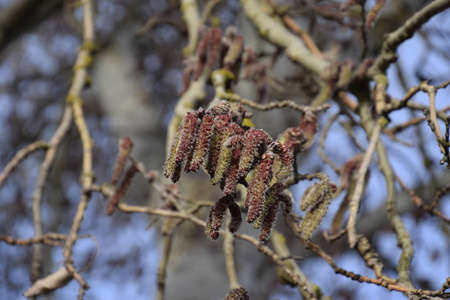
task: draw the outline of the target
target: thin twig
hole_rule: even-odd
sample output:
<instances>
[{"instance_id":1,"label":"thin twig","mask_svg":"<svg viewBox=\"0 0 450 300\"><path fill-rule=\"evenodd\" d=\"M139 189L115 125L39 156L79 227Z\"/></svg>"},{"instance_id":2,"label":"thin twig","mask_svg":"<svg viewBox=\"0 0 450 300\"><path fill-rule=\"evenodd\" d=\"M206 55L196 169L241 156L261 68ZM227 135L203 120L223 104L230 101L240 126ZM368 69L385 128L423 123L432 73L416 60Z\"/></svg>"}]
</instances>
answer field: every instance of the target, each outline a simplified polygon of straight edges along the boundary
<instances>
[{"instance_id":1,"label":"thin twig","mask_svg":"<svg viewBox=\"0 0 450 300\"><path fill-rule=\"evenodd\" d=\"M2 186L5 180L16 167L27 157L34 152L40 150L46 150L50 147L49 146L45 141L35 141L17 152L14 156L8 163L5 167L0 175L0 186Z\"/></svg>"},{"instance_id":2,"label":"thin twig","mask_svg":"<svg viewBox=\"0 0 450 300\"><path fill-rule=\"evenodd\" d=\"M348 240L351 248L355 247L357 241L356 226L357 215L359 210L361 197L364 190L365 182L366 175L375 150L377 144L379 139L382 126L378 121L376 125L373 130L368 148L365 154L357 175L356 187L349 204L349 217L347 225Z\"/></svg>"},{"instance_id":3,"label":"thin twig","mask_svg":"<svg viewBox=\"0 0 450 300\"><path fill-rule=\"evenodd\" d=\"M403 181L397 176L397 180L404 191L406 191L413 201L416 206L421 209L432 215L434 215L440 218L445 222L450 225L450 219L445 216L439 211L435 210L435 205L429 205L425 204L423 200L411 189L409 189Z\"/></svg>"},{"instance_id":4,"label":"thin twig","mask_svg":"<svg viewBox=\"0 0 450 300\"><path fill-rule=\"evenodd\" d=\"M397 125L391 128L385 128L383 131L383 133L385 133L391 137L394 137L394 135L400 132L401 132L407 128L414 125L417 125L426 120L426 118L424 117L419 117L417 118L413 118L406 122L402 124Z\"/></svg>"},{"instance_id":5,"label":"thin twig","mask_svg":"<svg viewBox=\"0 0 450 300\"><path fill-rule=\"evenodd\" d=\"M301 28L295 20L285 13L284 12L280 12L279 9L273 1L272 0L268 2L272 7L275 12L279 14L283 22L289 29L297 34L302 39L306 46L311 52L311 53L320 58L324 57L323 56L323 55L309 34Z\"/></svg>"},{"instance_id":6,"label":"thin twig","mask_svg":"<svg viewBox=\"0 0 450 300\"><path fill-rule=\"evenodd\" d=\"M447 81L442 84L438 86L434 86L427 84L430 82L426 81L419 85L420 90L428 93L430 104L429 110L425 110L424 113L428 122L428 124L432 131L435 135L437 139L440 150L443 156L440 162L442 164L447 163L447 167L450 168L450 154L449 152L450 144L448 141L448 135L446 140L444 138L440 126L437 120L437 114L435 102L435 97L437 92L439 88L443 88L447 87L450 83L450 81ZM446 125L448 128L448 118L446 118Z\"/></svg>"},{"instance_id":7,"label":"thin twig","mask_svg":"<svg viewBox=\"0 0 450 300\"><path fill-rule=\"evenodd\" d=\"M316 172L318 173L304 174L295 174L291 176L283 182L283 184L289 187L290 186L296 184L300 181L307 180L312 181L310 180L317 179L324 180L328 180L328 176L325 174L321 172Z\"/></svg>"},{"instance_id":8,"label":"thin twig","mask_svg":"<svg viewBox=\"0 0 450 300\"><path fill-rule=\"evenodd\" d=\"M27 239L16 239L12 237L8 236L0 236L0 241L2 241L8 244L13 245L25 245L40 244L44 244L54 246L61 246L66 239L67 239L67 235L62 234L58 233L47 233L47 234Z\"/></svg>"},{"instance_id":9,"label":"thin twig","mask_svg":"<svg viewBox=\"0 0 450 300\"><path fill-rule=\"evenodd\" d=\"M436 192L435 195L434 199L430 206L431 207L433 208L437 206L438 205L441 198L441 197L450 192L450 186L448 186L446 187L441 189Z\"/></svg>"},{"instance_id":10,"label":"thin twig","mask_svg":"<svg viewBox=\"0 0 450 300\"><path fill-rule=\"evenodd\" d=\"M182 0L180 9L183 15L183 18L186 24L188 31L188 44L183 50L184 57L188 57L193 55L197 46L198 36L198 32L200 25L200 19L196 0Z\"/></svg>"},{"instance_id":11,"label":"thin twig","mask_svg":"<svg viewBox=\"0 0 450 300\"><path fill-rule=\"evenodd\" d=\"M32 196L33 227L35 236L42 236L43 234L41 210L42 196L44 184L47 180L47 176L55 158L58 147L70 128L72 122L73 114L71 107L66 104L63 116L58 128L49 142L49 146L44 159L40 167L34 190ZM33 283L41 276L43 260L43 250L42 245L38 244L33 245L33 250L31 266L31 282Z\"/></svg>"},{"instance_id":12,"label":"thin twig","mask_svg":"<svg viewBox=\"0 0 450 300\"><path fill-rule=\"evenodd\" d=\"M361 19L362 23L360 28L361 34L362 49L361 56L361 61L365 59L367 55L368 49L367 33L366 28L366 14L365 7L366 1L364 0L365 1L361 1L360 8L361 6L361 13L360 11Z\"/></svg>"},{"instance_id":13,"label":"thin twig","mask_svg":"<svg viewBox=\"0 0 450 300\"><path fill-rule=\"evenodd\" d=\"M169 233L169 234L166 235L162 237L163 241L163 250L161 259L157 269L157 280L158 286L157 297L156 299L160 300L164 299L165 285L166 271L169 258L171 251L173 239L173 235Z\"/></svg>"},{"instance_id":14,"label":"thin twig","mask_svg":"<svg viewBox=\"0 0 450 300\"><path fill-rule=\"evenodd\" d=\"M428 82L422 82L419 86L419 88L423 91L428 93L430 104L430 114L431 122L433 123L435 127L435 131L436 135L438 138L442 138L442 133L439 125L437 121L436 110L435 98L436 94L436 87L433 86L428 84ZM450 83L448 80L447 84Z\"/></svg>"},{"instance_id":15,"label":"thin twig","mask_svg":"<svg viewBox=\"0 0 450 300\"><path fill-rule=\"evenodd\" d=\"M226 100L239 102L247 106L258 110L265 111L271 110L277 108L290 108L302 112L310 111L313 112L318 112L326 110L331 106L328 104L323 104L319 106L314 107L310 106L300 105L291 100L285 100L277 102L273 102L266 104L259 104L251 100L243 98L236 94L232 94L229 93L225 94L220 94L218 97Z\"/></svg>"},{"instance_id":16,"label":"thin twig","mask_svg":"<svg viewBox=\"0 0 450 300\"><path fill-rule=\"evenodd\" d=\"M340 91L337 93L338 97L343 104L352 111L356 111L358 104L352 100L350 98L347 93L343 91Z\"/></svg>"},{"instance_id":17,"label":"thin twig","mask_svg":"<svg viewBox=\"0 0 450 300\"><path fill-rule=\"evenodd\" d=\"M200 20L200 26L205 25L208 19L212 13L214 9L222 0L209 0L203 9L202 14Z\"/></svg>"},{"instance_id":18,"label":"thin twig","mask_svg":"<svg viewBox=\"0 0 450 300\"><path fill-rule=\"evenodd\" d=\"M73 251L73 247L77 240L78 234L90 196L89 190L94 178L92 167L92 150L93 144L83 115L82 102L80 97L80 93L85 84L88 77L87 69L92 62L92 53L95 48L94 43L95 36L94 23L94 9L92 0L83 0L83 44L79 50L74 69L73 81L68 93L67 100L73 109L74 119L81 139L83 150L83 156L81 180L82 182L82 193L78 207L70 230L69 237L64 248L64 264L67 269L80 284L78 299L82 299L84 292L89 286L82 277L75 269L72 256Z\"/></svg>"},{"instance_id":19,"label":"thin twig","mask_svg":"<svg viewBox=\"0 0 450 300\"><path fill-rule=\"evenodd\" d=\"M326 154L324 149L325 143L326 138L331 127L339 115L339 113L337 113L329 117L329 118L326 125L323 130L321 134L318 150L319 155L325 163L329 165L337 174L341 174L341 170L331 159L330 160Z\"/></svg>"},{"instance_id":20,"label":"thin twig","mask_svg":"<svg viewBox=\"0 0 450 300\"><path fill-rule=\"evenodd\" d=\"M355 131L352 125L351 121L347 122L341 121L343 122L339 122L339 123L345 130L348 136L355 147L360 151L364 151L364 147L359 143L355 135Z\"/></svg>"},{"instance_id":21,"label":"thin twig","mask_svg":"<svg viewBox=\"0 0 450 300\"><path fill-rule=\"evenodd\" d=\"M159 16L155 16L150 18L149 18L147 22L135 33L137 36L141 36L147 33L151 30L157 25L164 24L168 24L173 26L177 28L179 31L183 32L187 31L184 25L178 22L170 20L170 19L158 17Z\"/></svg>"},{"instance_id":22,"label":"thin twig","mask_svg":"<svg viewBox=\"0 0 450 300\"><path fill-rule=\"evenodd\" d=\"M230 284L230 290L236 289L240 287L235 266L234 249L234 237L232 233L228 231L226 231L224 237L223 245L225 257L226 267L226 269ZM229 225L230 219L229 217L227 220L227 226Z\"/></svg>"}]
</instances>

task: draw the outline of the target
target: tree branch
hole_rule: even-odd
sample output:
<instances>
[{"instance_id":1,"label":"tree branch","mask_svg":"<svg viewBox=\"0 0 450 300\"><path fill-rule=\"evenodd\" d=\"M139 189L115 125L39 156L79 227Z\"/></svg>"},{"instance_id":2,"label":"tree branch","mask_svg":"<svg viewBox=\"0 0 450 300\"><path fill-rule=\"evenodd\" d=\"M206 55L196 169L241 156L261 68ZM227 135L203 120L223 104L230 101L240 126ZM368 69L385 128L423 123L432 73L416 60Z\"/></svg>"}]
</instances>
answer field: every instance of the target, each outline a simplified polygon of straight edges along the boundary
<instances>
[{"instance_id":1,"label":"tree branch","mask_svg":"<svg viewBox=\"0 0 450 300\"><path fill-rule=\"evenodd\" d=\"M350 247L354 248L358 240L355 225L356 227L357 214L359 210L361 197L364 190L365 184L366 175L375 150L377 144L379 139L382 126L378 121L372 132L369 145L367 149L357 175L356 187L349 204L349 217L347 225L348 238Z\"/></svg>"},{"instance_id":2,"label":"tree branch","mask_svg":"<svg viewBox=\"0 0 450 300\"><path fill-rule=\"evenodd\" d=\"M247 106L258 110L265 111L271 110L277 108L290 108L302 112L308 112L306 111L314 112L318 112L326 110L331 106L327 104L323 104L319 106L312 106L300 105L295 102L291 100L285 100L277 102L273 102L266 104L259 104L251 100L243 98L236 94L227 93L225 94L223 93L218 95L219 98L231 101L239 102Z\"/></svg>"},{"instance_id":3,"label":"tree branch","mask_svg":"<svg viewBox=\"0 0 450 300\"><path fill-rule=\"evenodd\" d=\"M302 40L287 30L283 25L276 21L263 10L259 1L255 0L241 0L241 3L246 15L253 23L257 28L260 35L270 42L285 49L288 57L293 61L303 66L307 69L318 75L320 75L326 68L330 64L327 61L311 53L306 47Z\"/></svg>"},{"instance_id":4,"label":"tree branch","mask_svg":"<svg viewBox=\"0 0 450 300\"><path fill-rule=\"evenodd\" d=\"M226 268L226 269L230 283L230 290L236 289L241 287L241 285L239 284L235 266L234 249L234 237L232 233L228 231L226 231L224 235L223 247L225 256ZM230 218L228 218L227 223L227 227L228 227L230 220Z\"/></svg>"},{"instance_id":5,"label":"tree branch","mask_svg":"<svg viewBox=\"0 0 450 300\"><path fill-rule=\"evenodd\" d=\"M26 158L31 154L36 151L41 150L46 150L50 147L49 146L46 142L42 141L36 141L18 151L5 167L0 175L0 187L2 186L6 179L17 166Z\"/></svg>"},{"instance_id":6,"label":"tree branch","mask_svg":"<svg viewBox=\"0 0 450 300\"><path fill-rule=\"evenodd\" d=\"M427 21L437 14L450 7L450 0L435 0L430 3L421 10L416 13L403 24L403 25L393 32L388 34L384 41L381 54L376 59L373 65L368 69L368 76L374 79L376 75L385 74L389 65L397 60L397 56L396 51L399 45L413 36L415 32L421 28Z\"/></svg>"},{"instance_id":7,"label":"tree branch","mask_svg":"<svg viewBox=\"0 0 450 300\"><path fill-rule=\"evenodd\" d=\"M37 179L35 188L32 195L32 202L33 224L34 232L35 236L42 236L43 234L41 210L42 197L42 193L44 185L47 180L48 173L53 163L59 144L65 136L70 128L72 121L72 110L70 106L66 105L62 119L58 128L49 143L49 148L41 165ZM33 245L33 250L31 266L31 282L35 282L38 278L42 276L42 270L43 250L42 245L37 244Z\"/></svg>"},{"instance_id":8,"label":"tree branch","mask_svg":"<svg viewBox=\"0 0 450 300\"><path fill-rule=\"evenodd\" d=\"M70 230L69 237L64 248L64 264L69 273L79 282L80 286L78 298L82 299L85 291L89 286L74 268L72 255L73 251L73 247L76 242L78 234L87 204L90 197L89 189L93 181L94 176L92 168L92 141L83 115L82 100L80 97L80 92L87 82L88 76L87 70L90 66L92 62L92 53L95 49L94 40L95 35L94 28L94 10L92 0L83 0L83 44L80 49L78 55L74 68L75 70L71 87L68 92L67 101L71 106L73 110L74 118L81 140L83 149L83 159L81 179L82 183L82 193L78 207Z\"/></svg>"}]
</instances>

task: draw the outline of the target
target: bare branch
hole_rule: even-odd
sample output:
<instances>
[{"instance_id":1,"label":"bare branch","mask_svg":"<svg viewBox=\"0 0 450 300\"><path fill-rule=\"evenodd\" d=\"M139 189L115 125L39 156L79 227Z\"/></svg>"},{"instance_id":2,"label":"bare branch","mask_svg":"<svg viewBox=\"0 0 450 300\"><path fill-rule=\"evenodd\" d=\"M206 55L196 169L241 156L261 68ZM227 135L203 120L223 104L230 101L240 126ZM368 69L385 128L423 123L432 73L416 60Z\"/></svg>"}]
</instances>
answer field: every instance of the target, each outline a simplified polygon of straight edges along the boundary
<instances>
[{"instance_id":1,"label":"bare branch","mask_svg":"<svg viewBox=\"0 0 450 300\"><path fill-rule=\"evenodd\" d=\"M326 60L320 58L312 54L305 46L301 39L289 32L285 27L270 16L263 10L261 2L254 0L241 1L241 3L246 15L253 23L257 27L259 34L270 42L285 49L287 56L293 61L300 64L311 71L316 74L321 74L329 64Z\"/></svg>"},{"instance_id":2,"label":"bare branch","mask_svg":"<svg viewBox=\"0 0 450 300\"><path fill-rule=\"evenodd\" d=\"M238 281L238 279L235 266L234 249L234 237L232 233L228 231L226 231L224 237L223 245L225 257L227 274L230 282L230 290L236 289L240 287L241 287ZM229 225L230 219L230 218L228 218L227 222Z\"/></svg>"},{"instance_id":3,"label":"bare branch","mask_svg":"<svg viewBox=\"0 0 450 300\"><path fill-rule=\"evenodd\" d=\"M373 65L368 69L368 74L373 80L377 74L385 74L387 69L391 63L397 61L397 56L396 51L398 46L408 39L412 37L416 31L420 29L427 21L437 14L450 7L450 0L435 0L430 3L421 10L416 13L399 28L395 31L387 35L382 46L382 53L376 59Z\"/></svg>"},{"instance_id":4,"label":"bare branch","mask_svg":"<svg viewBox=\"0 0 450 300\"><path fill-rule=\"evenodd\" d=\"M291 100L285 100L277 102L273 102L266 104L259 104L251 100L243 98L236 94L225 93L227 94L221 93L218 97L222 99L226 99L226 100L239 102L247 106L258 110L265 111L271 110L277 108L290 108L302 112L310 111L311 112L318 112L326 110L331 106L327 104L323 104L319 106L314 106L316 107L310 106L300 105Z\"/></svg>"},{"instance_id":5,"label":"bare branch","mask_svg":"<svg viewBox=\"0 0 450 300\"><path fill-rule=\"evenodd\" d=\"M378 121L375 127L372 132L370 140L369 146L364 156L361 166L358 170L357 180L355 190L350 201L349 206L350 213L347 225L347 229L349 242L350 247L353 248L356 244L357 241L356 228L355 229L356 224L357 214L360 206L360 202L365 185L366 174L373 156L377 144L379 139L382 126Z\"/></svg>"},{"instance_id":6,"label":"bare branch","mask_svg":"<svg viewBox=\"0 0 450 300\"><path fill-rule=\"evenodd\" d=\"M185 56L188 57L194 54L195 50L197 46L198 36L198 32L200 25L200 18L197 6L196 0L181 0L181 10L188 29L188 36L189 34L188 44L183 50Z\"/></svg>"},{"instance_id":7,"label":"bare branch","mask_svg":"<svg viewBox=\"0 0 450 300\"><path fill-rule=\"evenodd\" d=\"M159 264L157 270L157 278L158 288L157 297L156 299L160 300L164 299L165 285L166 271L169 258L171 251L172 243L173 239L173 235L169 233L168 235L162 237L163 241L163 247L162 256ZM169 221L170 219L166 220Z\"/></svg>"},{"instance_id":8,"label":"bare branch","mask_svg":"<svg viewBox=\"0 0 450 300\"><path fill-rule=\"evenodd\" d=\"M67 238L67 236L63 234L57 233L46 233L48 234L27 239L16 239L12 237L6 236L0 236L0 241L2 241L8 244L13 245L26 245L39 244L39 243L48 245L53 246L59 246L63 245L63 243Z\"/></svg>"},{"instance_id":9,"label":"bare branch","mask_svg":"<svg viewBox=\"0 0 450 300\"><path fill-rule=\"evenodd\" d=\"M35 236L43 236L41 209L43 186L47 180L48 174L57 153L58 147L70 128L72 121L72 110L70 106L66 105L62 119L58 128L49 143L49 148L46 153L44 160L41 164L35 188L32 195L32 202L33 224ZM42 250L42 245L35 244L33 247L33 251L31 273L31 281L34 282L41 276L43 255Z\"/></svg>"},{"instance_id":10,"label":"bare branch","mask_svg":"<svg viewBox=\"0 0 450 300\"><path fill-rule=\"evenodd\" d=\"M28 157L31 154L36 151L41 150L46 150L50 147L49 146L46 142L42 141L36 141L18 151L5 167L1 174L0 175L0 186L2 186L5 181L5 180L15 168L19 165L21 161Z\"/></svg>"},{"instance_id":11,"label":"bare branch","mask_svg":"<svg viewBox=\"0 0 450 300\"><path fill-rule=\"evenodd\" d=\"M72 280L73 276L65 267L62 267L55 272L42 279L37 280L23 295L24 297L29 298L34 297L51 292L66 285Z\"/></svg>"},{"instance_id":12,"label":"bare branch","mask_svg":"<svg viewBox=\"0 0 450 300\"><path fill-rule=\"evenodd\" d=\"M85 85L88 78L87 69L92 64L92 53L95 49L94 40L95 36L94 25L94 9L92 0L85 0L82 2L83 8L83 44L79 50L74 69L74 74L72 84L68 92L67 101L71 106L73 110L74 119L81 139L83 150L83 158L81 179L83 191L80 200L70 231L69 237L66 242L63 253L65 261L64 264L67 270L78 282L80 286L78 298L82 299L85 291L89 286L77 271L75 270L72 257L73 247L77 240L78 234L87 204L90 197L89 189L93 181L94 176L92 168L92 150L93 144L84 118L82 106L82 100L80 97L80 92Z\"/></svg>"}]
</instances>

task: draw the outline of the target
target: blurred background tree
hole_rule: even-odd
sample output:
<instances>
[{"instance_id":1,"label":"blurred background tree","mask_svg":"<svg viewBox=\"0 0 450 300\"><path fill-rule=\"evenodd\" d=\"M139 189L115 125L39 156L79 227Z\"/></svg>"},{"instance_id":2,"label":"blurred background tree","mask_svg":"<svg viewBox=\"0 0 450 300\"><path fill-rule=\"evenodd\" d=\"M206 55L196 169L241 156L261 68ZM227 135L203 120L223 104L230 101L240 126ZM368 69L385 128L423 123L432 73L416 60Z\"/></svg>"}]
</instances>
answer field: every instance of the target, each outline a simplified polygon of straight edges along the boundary
<instances>
[{"instance_id":1,"label":"blurred background tree","mask_svg":"<svg viewBox=\"0 0 450 300\"><path fill-rule=\"evenodd\" d=\"M1 125L0 226L0 292L5 299L16 299L33 285L40 295L39 280L60 273L44 299L124 299L218 299L242 285L253 299L331 298L335 299L426 298L448 298L450 268L448 142L449 79L450 1L217 1L114 1L4 0L0 2L0 118ZM160 174L175 131L189 109L207 108L220 93L220 86L210 74L228 65L218 60L201 69L201 44L211 27L222 29L222 43L239 50L229 68L235 78L229 83L236 95L253 101L246 104L256 128L265 129L274 139L288 127L297 126L303 114L291 108L259 110L258 106L290 99L300 105L318 106L328 102L330 108L317 114L320 127L311 147L297 155L295 183L290 186L294 202L294 213L285 217L281 213L269 243L253 245L225 234L215 241L208 240L202 227L188 220L176 223L198 206L195 216L205 220L209 207L222 196L218 187L211 185L205 173L183 174L175 187ZM305 217L298 204L307 187L325 173L338 186L327 215L310 243L299 231L298 216ZM115 187L108 186L118 152L119 138L129 136L133 143L132 160L141 162L147 171L133 177L132 185L120 201L128 203L109 217L104 213ZM250 224L243 224L238 232L246 238L260 235ZM149 214L120 212L144 207L158 208ZM358 211L356 227L351 224ZM19 156L29 150L26 160ZM173 202L182 204L182 212Z\"/></svg>"}]
</instances>

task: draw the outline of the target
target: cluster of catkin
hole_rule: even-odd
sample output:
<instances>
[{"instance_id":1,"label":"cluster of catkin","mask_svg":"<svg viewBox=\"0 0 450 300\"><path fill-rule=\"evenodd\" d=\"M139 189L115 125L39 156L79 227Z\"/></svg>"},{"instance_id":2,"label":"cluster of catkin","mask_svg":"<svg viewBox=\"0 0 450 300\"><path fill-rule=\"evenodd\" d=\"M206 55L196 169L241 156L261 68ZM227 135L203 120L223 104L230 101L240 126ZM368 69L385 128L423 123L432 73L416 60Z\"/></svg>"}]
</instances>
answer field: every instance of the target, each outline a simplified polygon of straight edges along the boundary
<instances>
[{"instance_id":1,"label":"cluster of catkin","mask_svg":"<svg viewBox=\"0 0 450 300\"><path fill-rule=\"evenodd\" d=\"M115 189L109 198L106 214L108 215L112 215L120 200L125 194L128 190L131 184L133 178L136 173L138 173L139 169L143 169L142 164L135 162L128 168L124 175L122 180ZM130 137L125 137L120 140L118 153L114 167L111 180L110 182L111 186L115 186L124 172L126 164L132 150L134 144Z\"/></svg>"},{"instance_id":2,"label":"cluster of catkin","mask_svg":"<svg viewBox=\"0 0 450 300\"><path fill-rule=\"evenodd\" d=\"M280 201L284 203L285 212L289 212L292 206L291 198L284 192L285 188L282 182L291 174L294 160L291 150L282 143L275 141L263 130L242 126L243 119L251 117L241 104L237 104L232 108L229 102L222 101L207 110L201 109L189 112L178 129L164 168L164 175L174 182L178 181L181 171L190 172L195 172L202 166L210 176L212 184L219 184L224 194L211 209L209 214L206 231L207 235L212 239L217 239L227 208L230 212L232 218L228 228L232 232L237 232L242 220L240 207L235 201L237 195L236 189L238 182L247 186L247 195L244 206L248 209L247 222L254 223L255 228L261 228L260 241L266 241L274 224Z\"/></svg>"},{"instance_id":3,"label":"cluster of catkin","mask_svg":"<svg viewBox=\"0 0 450 300\"><path fill-rule=\"evenodd\" d=\"M187 91L192 80L197 80L206 68L210 71L214 69L224 69L234 74L239 74L239 70L242 64L244 69L242 78L254 81L257 87L258 99L262 99L264 95L267 76L267 66L261 63L257 63L257 54L253 51L251 47L244 45L244 40L235 27L230 26L224 32L219 28L214 26L212 27L202 27L199 34L200 38L197 47L195 56L190 57L183 62L185 66L183 71L182 80L183 87L182 94ZM237 75L234 80L237 80Z\"/></svg>"}]
</instances>

